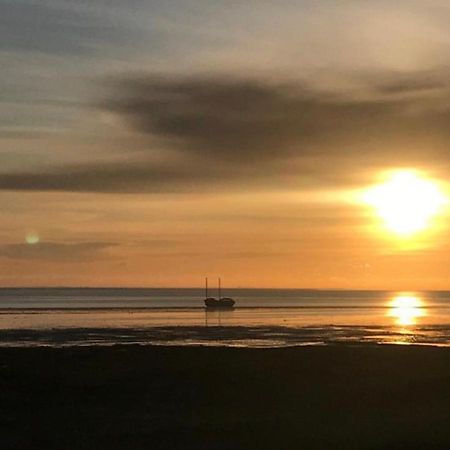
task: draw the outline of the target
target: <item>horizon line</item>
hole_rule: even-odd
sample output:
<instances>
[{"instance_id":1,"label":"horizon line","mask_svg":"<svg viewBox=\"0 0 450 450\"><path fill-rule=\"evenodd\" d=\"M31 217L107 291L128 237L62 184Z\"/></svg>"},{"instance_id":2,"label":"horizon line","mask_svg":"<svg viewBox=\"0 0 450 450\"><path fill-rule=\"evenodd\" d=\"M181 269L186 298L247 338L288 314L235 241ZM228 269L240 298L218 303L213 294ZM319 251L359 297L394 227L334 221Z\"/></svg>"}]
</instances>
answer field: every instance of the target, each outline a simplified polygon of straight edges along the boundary
<instances>
[{"instance_id":1,"label":"horizon line","mask_svg":"<svg viewBox=\"0 0 450 450\"><path fill-rule=\"evenodd\" d=\"M340 288L336 287L330 288L298 287L243 287L235 286L233 287L227 287L226 290L230 289L253 290L265 290L306 291L345 291L366 292L370 291L389 292L450 292L450 288L446 289L400 289L378 288ZM80 286L62 285L60 286L0 286L0 290L15 289L87 289L99 289L104 290L113 289L122 290L143 289L195 289L204 290L204 286L120 286Z\"/></svg>"}]
</instances>

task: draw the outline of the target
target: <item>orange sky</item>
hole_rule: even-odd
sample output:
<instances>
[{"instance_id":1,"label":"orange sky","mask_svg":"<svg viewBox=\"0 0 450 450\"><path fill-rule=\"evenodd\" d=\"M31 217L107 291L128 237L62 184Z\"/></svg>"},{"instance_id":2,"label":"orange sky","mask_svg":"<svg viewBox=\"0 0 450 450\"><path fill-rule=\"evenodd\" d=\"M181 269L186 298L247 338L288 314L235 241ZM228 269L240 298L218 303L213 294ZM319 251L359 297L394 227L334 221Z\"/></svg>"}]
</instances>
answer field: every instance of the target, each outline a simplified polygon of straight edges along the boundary
<instances>
[{"instance_id":1,"label":"orange sky","mask_svg":"<svg viewBox=\"0 0 450 450\"><path fill-rule=\"evenodd\" d=\"M450 289L450 249L448 203L425 230L406 239L386 230L379 215L357 195L375 184L386 171L412 169L441 185L447 198L450 168L449 4L445 1L408 0L367 2L287 1L210 2L203 0L111 4L105 0L39 3L23 0L23 8L11 1L0 6L0 54L2 95L0 115L0 286L201 286L205 276L222 276L227 286L252 287L414 289Z\"/></svg>"},{"instance_id":2,"label":"orange sky","mask_svg":"<svg viewBox=\"0 0 450 450\"><path fill-rule=\"evenodd\" d=\"M366 205L351 202L350 194L317 193L311 202L303 193L216 194L166 196L131 195L118 199L116 195L19 194L14 202L14 213L3 215L2 239L22 243L26 236L35 233L41 238L38 244L10 244L10 251L1 260L1 281L4 286L200 286L204 275L212 277L220 274L227 285L245 287L289 287L395 289L399 290L446 289L450 266L446 264L450 243L445 222L448 218L441 216L441 228L428 230L405 241L413 248L405 248L404 240L385 230L379 220Z\"/></svg>"}]
</instances>

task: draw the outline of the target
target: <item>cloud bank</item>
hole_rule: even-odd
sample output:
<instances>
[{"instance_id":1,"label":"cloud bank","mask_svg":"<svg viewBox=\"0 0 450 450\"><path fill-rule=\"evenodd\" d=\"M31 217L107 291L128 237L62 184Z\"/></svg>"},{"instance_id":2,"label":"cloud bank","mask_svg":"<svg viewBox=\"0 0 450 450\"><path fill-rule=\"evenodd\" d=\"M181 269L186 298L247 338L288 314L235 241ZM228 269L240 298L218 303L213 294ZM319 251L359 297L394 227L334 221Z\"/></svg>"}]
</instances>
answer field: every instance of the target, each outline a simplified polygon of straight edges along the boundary
<instances>
[{"instance_id":1,"label":"cloud bank","mask_svg":"<svg viewBox=\"0 0 450 450\"><path fill-rule=\"evenodd\" d=\"M151 75L130 76L113 82L109 95L100 104L101 109L115 115L135 133L154 143L157 137L162 158L158 163L146 155L123 151L123 163L73 165L43 172L12 172L0 176L0 190L100 192L161 192L201 190L224 186L254 187L260 185L283 185L284 180L296 174L322 172L322 178L317 180L336 179L331 172L340 172L337 178L352 178L352 170L375 162L380 165L385 158L390 163L413 164L424 159L423 148L427 149L426 157L447 164L450 157L447 145L450 135L450 111L446 86L439 80L421 75L416 78L410 77L401 83L390 79L380 81L370 96L339 96L315 90L299 83L276 83L259 79L244 79L237 77L174 76L158 77ZM164 160L165 152L171 155L171 159Z\"/></svg>"}]
</instances>

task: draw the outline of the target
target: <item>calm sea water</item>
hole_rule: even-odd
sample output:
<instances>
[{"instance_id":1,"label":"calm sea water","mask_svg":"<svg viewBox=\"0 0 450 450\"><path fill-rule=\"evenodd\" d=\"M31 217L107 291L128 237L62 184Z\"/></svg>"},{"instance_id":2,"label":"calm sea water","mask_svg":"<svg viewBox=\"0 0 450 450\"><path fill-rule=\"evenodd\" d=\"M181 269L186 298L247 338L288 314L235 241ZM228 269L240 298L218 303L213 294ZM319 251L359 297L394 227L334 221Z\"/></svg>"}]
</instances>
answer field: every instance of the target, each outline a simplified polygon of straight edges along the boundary
<instances>
[{"instance_id":1,"label":"calm sea water","mask_svg":"<svg viewBox=\"0 0 450 450\"><path fill-rule=\"evenodd\" d=\"M450 345L450 292L409 292L258 289L228 289L224 294L237 299L236 308L231 311L205 311L203 304L203 289L56 289L0 289L0 346L63 345L108 345L119 343L174 345L219 345L263 347L349 343L394 343L434 345Z\"/></svg>"}]
</instances>

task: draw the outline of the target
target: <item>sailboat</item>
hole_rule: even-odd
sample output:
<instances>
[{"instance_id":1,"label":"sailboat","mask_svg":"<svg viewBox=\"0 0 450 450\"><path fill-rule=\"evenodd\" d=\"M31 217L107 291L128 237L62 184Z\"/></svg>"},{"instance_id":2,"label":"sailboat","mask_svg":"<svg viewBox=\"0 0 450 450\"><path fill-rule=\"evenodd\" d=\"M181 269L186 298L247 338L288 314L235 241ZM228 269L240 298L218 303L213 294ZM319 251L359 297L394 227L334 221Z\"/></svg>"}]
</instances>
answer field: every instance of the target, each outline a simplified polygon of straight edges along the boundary
<instances>
[{"instance_id":1,"label":"sailboat","mask_svg":"<svg viewBox=\"0 0 450 450\"><path fill-rule=\"evenodd\" d=\"M226 297L221 297L221 280L222 279L218 278L218 294L219 294L217 299L213 297L208 297L208 278L205 279L205 298L204 302L207 309L230 309L234 308L235 302L232 298Z\"/></svg>"}]
</instances>

